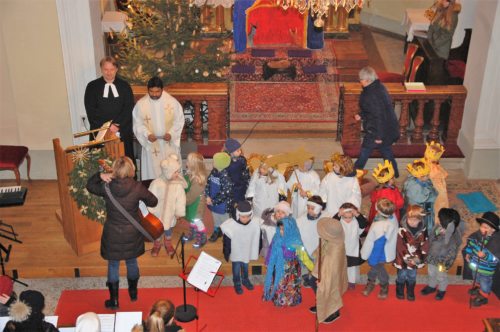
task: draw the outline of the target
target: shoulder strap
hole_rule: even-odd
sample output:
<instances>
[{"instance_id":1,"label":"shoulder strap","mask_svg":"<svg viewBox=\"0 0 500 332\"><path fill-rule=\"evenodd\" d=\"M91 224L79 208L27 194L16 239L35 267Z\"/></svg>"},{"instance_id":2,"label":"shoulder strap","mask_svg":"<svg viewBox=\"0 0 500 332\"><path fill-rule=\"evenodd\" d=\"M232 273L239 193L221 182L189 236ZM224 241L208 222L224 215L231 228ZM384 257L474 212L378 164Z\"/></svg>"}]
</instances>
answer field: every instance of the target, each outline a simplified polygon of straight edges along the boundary
<instances>
[{"instance_id":1,"label":"shoulder strap","mask_svg":"<svg viewBox=\"0 0 500 332\"><path fill-rule=\"evenodd\" d=\"M108 183L105 183L105 191L110 200L113 204L124 217L141 233L150 241L153 242L154 240L150 234L132 217L114 197L111 192Z\"/></svg>"}]
</instances>

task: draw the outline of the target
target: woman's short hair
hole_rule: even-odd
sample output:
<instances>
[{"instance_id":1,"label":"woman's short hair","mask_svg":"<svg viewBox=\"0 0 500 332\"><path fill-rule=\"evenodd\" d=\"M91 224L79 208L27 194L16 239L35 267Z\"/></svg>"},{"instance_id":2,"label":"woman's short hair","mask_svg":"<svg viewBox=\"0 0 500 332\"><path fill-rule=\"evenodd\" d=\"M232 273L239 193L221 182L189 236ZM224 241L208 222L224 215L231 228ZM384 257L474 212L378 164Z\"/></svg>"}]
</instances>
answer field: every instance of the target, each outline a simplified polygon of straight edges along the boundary
<instances>
[{"instance_id":1,"label":"woman's short hair","mask_svg":"<svg viewBox=\"0 0 500 332\"><path fill-rule=\"evenodd\" d=\"M100 60L100 67L102 68L104 64L104 63L108 62L112 64L114 67L118 68L118 64L115 58L110 56L106 56Z\"/></svg>"},{"instance_id":2,"label":"woman's short hair","mask_svg":"<svg viewBox=\"0 0 500 332\"><path fill-rule=\"evenodd\" d=\"M113 175L114 177L119 179L128 178L133 178L135 175L135 167L132 161L129 157L123 156L118 158L112 163Z\"/></svg>"},{"instance_id":3,"label":"woman's short hair","mask_svg":"<svg viewBox=\"0 0 500 332\"><path fill-rule=\"evenodd\" d=\"M359 71L359 79L361 80L365 80L369 82L372 82L378 79L378 77L375 71L372 67L368 66L366 66Z\"/></svg>"}]
</instances>

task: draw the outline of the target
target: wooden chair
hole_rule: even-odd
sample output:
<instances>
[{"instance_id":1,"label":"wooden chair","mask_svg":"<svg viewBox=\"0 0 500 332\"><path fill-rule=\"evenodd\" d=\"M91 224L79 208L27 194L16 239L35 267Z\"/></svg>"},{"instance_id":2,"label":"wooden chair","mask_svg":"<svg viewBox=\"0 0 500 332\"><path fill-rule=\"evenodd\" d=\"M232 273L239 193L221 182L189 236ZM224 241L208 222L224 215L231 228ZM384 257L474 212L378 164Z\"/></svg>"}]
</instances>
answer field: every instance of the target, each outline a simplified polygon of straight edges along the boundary
<instances>
[{"instance_id":1,"label":"wooden chair","mask_svg":"<svg viewBox=\"0 0 500 332\"><path fill-rule=\"evenodd\" d=\"M418 49L419 48L417 44L409 43L407 49L402 73L384 72L378 72L377 74L381 82L386 83L402 83L408 80L408 77L410 73L412 61Z\"/></svg>"},{"instance_id":2,"label":"wooden chair","mask_svg":"<svg viewBox=\"0 0 500 332\"><path fill-rule=\"evenodd\" d=\"M27 176L30 181L30 173L31 159L28 152L28 148L25 146L20 146L0 145L0 170L10 170L14 172L16 177L16 182L19 186L21 183L19 167L26 158L27 161Z\"/></svg>"},{"instance_id":3,"label":"wooden chair","mask_svg":"<svg viewBox=\"0 0 500 332\"><path fill-rule=\"evenodd\" d=\"M424 57L420 56L416 56L412 61L411 70L408 77L407 82L415 82L415 78L418 71L420 67L424 61Z\"/></svg>"}]
</instances>

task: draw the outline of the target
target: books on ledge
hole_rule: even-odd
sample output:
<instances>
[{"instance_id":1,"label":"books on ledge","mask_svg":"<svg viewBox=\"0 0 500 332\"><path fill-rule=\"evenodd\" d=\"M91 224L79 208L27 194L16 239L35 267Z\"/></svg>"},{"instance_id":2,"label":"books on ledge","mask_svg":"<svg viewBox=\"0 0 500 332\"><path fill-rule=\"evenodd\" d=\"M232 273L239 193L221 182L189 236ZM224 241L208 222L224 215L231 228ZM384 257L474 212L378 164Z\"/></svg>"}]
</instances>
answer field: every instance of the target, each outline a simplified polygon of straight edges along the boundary
<instances>
[{"instance_id":1,"label":"books on ledge","mask_svg":"<svg viewBox=\"0 0 500 332\"><path fill-rule=\"evenodd\" d=\"M420 82L405 82L404 84L407 92L425 92L426 90L424 83Z\"/></svg>"}]
</instances>

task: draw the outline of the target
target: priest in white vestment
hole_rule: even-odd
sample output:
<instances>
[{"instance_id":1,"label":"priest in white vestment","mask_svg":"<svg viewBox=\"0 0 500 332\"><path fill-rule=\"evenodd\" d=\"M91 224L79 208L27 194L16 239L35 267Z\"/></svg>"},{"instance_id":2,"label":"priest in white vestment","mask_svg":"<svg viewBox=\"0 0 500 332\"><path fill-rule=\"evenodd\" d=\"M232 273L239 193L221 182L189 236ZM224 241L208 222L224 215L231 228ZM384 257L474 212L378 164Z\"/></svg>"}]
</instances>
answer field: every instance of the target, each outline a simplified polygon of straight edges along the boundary
<instances>
[{"instance_id":1,"label":"priest in white vestment","mask_svg":"<svg viewBox=\"0 0 500 332\"><path fill-rule=\"evenodd\" d=\"M185 121L183 109L180 103L173 97L163 90L163 83L161 79L157 77L153 77L148 82L148 94L141 98L136 104L133 110L133 130L136 137L142 146L141 161L141 179L145 180L158 178L161 174L160 162L172 154L177 154L180 160L182 160L180 153L180 140Z\"/></svg>"}]
</instances>

